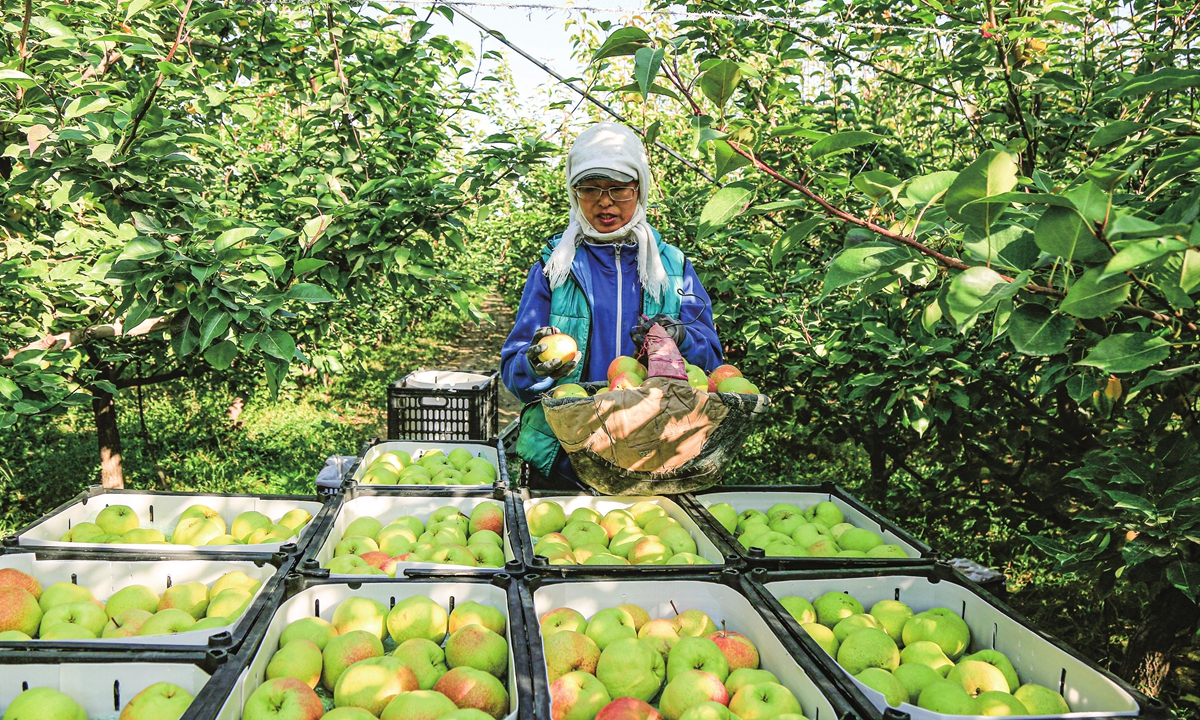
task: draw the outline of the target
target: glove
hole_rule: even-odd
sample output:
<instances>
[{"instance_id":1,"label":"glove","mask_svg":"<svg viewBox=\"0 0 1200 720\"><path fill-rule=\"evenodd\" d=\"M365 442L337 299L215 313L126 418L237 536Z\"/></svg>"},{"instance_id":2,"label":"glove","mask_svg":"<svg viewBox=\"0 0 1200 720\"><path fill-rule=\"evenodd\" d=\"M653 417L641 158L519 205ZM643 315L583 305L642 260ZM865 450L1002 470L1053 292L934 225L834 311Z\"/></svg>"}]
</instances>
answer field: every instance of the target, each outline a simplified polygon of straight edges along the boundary
<instances>
[{"instance_id":1,"label":"glove","mask_svg":"<svg viewBox=\"0 0 1200 720\"><path fill-rule=\"evenodd\" d=\"M571 373L578 363L578 358L564 362L557 358L543 363L538 356L548 348L540 342L545 337L560 333L560 330L552 326L545 326L537 329L532 338L531 343L525 352L528 361L536 375L544 377L550 377L557 380Z\"/></svg>"},{"instance_id":2,"label":"glove","mask_svg":"<svg viewBox=\"0 0 1200 720\"><path fill-rule=\"evenodd\" d=\"M677 347L681 347L687 337L686 326L677 319L661 314L649 318L643 317L636 327L631 331L630 336L639 352L644 344L646 334L655 323L660 324Z\"/></svg>"}]
</instances>

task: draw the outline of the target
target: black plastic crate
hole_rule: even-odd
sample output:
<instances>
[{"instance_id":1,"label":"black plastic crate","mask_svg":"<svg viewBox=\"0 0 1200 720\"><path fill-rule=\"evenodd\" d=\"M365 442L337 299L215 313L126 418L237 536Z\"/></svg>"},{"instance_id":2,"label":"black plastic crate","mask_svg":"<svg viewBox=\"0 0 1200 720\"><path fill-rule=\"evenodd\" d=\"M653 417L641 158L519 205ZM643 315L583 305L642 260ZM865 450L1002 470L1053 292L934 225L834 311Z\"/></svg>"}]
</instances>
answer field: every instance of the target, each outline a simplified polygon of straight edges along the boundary
<instances>
[{"instance_id":1,"label":"black plastic crate","mask_svg":"<svg viewBox=\"0 0 1200 720\"><path fill-rule=\"evenodd\" d=\"M934 563L938 558L929 546L870 508L840 486L832 483L808 486L786 485L744 486L717 486L703 491L676 496L716 542L744 561L749 568L762 567L770 570L901 567ZM836 557L766 557L759 548L746 548L708 511L707 506L719 502L730 502L739 513L748 509L758 509L765 513L769 506L779 502L787 502L803 506L829 500L837 505L854 526L878 532L886 542L903 546L910 556L905 558ZM727 496L735 494L739 497L724 497L718 500L712 496Z\"/></svg>"},{"instance_id":2,"label":"black plastic crate","mask_svg":"<svg viewBox=\"0 0 1200 720\"><path fill-rule=\"evenodd\" d=\"M499 436L498 405L499 372L494 371L462 371L484 376L489 379L482 387L466 389L412 387L407 384L412 375L387 386L387 439L398 439L443 441L464 440L487 441Z\"/></svg>"},{"instance_id":3,"label":"black plastic crate","mask_svg":"<svg viewBox=\"0 0 1200 720\"><path fill-rule=\"evenodd\" d=\"M311 578L342 582L385 582L408 577L469 577L501 573L518 574L523 571L522 552L518 542L519 535L513 521L514 507L508 492L481 486L485 490L477 490L456 486L423 486L416 490L380 490L381 486L350 486L333 496L328 513L322 520L322 525L314 539L306 548L296 567L299 572ZM342 536L338 526L344 511L356 504L369 504L382 510L380 514L406 515L415 513L402 511L419 503L435 503L440 500L469 507L484 501L493 501L502 506L504 515L506 562L504 567L494 568L422 563L404 569L402 574L397 570L398 578L375 575L340 575L331 577L321 562L322 557L328 557L327 546L331 547L341 540Z\"/></svg>"},{"instance_id":4,"label":"black plastic crate","mask_svg":"<svg viewBox=\"0 0 1200 720\"><path fill-rule=\"evenodd\" d=\"M860 704L865 702L888 715L910 716L913 720L951 720L951 716L928 711L906 703L899 708L887 708L882 694L861 685L812 639L780 602L781 596L801 596L811 600L828 592L845 592L857 598L867 609L880 600L900 600L919 613L932 607L947 607L959 613L971 629L972 642L965 652L993 649L1006 653L1023 683L1032 681L1060 692L1075 705L1073 713L1040 717L1083 717L1113 719L1132 716L1162 720L1171 716L1159 701L1149 698L1037 626L947 564L939 563L902 568L814 571L769 571L760 567L748 572L745 584L761 598L760 607L773 611L796 641L797 649L822 666L847 695ZM1100 707L1106 703L1123 707Z\"/></svg>"},{"instance_id":5,"label":"black plastic crate","mask_svg":"<svg viewBox=\"0 0 1200 720\"><path fill-rule=\"evenodd\" d=\"M97 653L145 655L191 653L202 653L218 650L223 652L235 650L252 631L255 622L298 559L298 554L281 552L271 556L256 554L233 554L215 557L197 554L146 554L99 557L92 553L53 551L35 552L10 552L0 557L0 567L12 567L23 572L27 570L46 587L52 582L70 582L77 585L103 576L106 569L114 573L130 572L132 578L117 588L145 583L138 580L165 577L167 587L207 571L211 575L220 571L212 569L215 564L231 564L227 569L247 571L252 575L259 568L261 586L250 604L232 628L182 643L178 642L179 635L146 636L136 640L62 640L0 641L0 663L31 652L50 651L87 654Z\"/></svg>"},{"instance_id":6,"label":"black plastic crate","mask_svg":"<svg viewBox=\"0 0 1200 720\"><path fill-rule=\"evenodd\" d=\"M411 484L397 485L373 485L367 486L385 492L397 492L402 493L449 490L456 492L461 491L488 494L506 489L509 485L509 477L505 446L497 439L486 441L462 441L454 442L407 440L387 440L372 438L364 442L356 459L343 474L342 487L359 486L359 480L367 471L376 458L391 450L404 450L412 453L418 445L423 449L439 449L446 453L458 447L464 447L478 457L485 457L489 460L493 459L497 474L493 485L415 485Z\"/></svg>"},{"instance_id":7,"label":"black plastic crate","mask_svg":"<svg viewBox=\"0 0 1200 720\"><path fill-rule=\"evenodd\" d=\"M294 572L274 595L271 609L260 617L253 634L236 654L235 661L228 665L237 672L223 672L218 675L219 683L213 692L220 720L240 720L244 702L265 677L265 668L275 648L270 646L277 641L280 623L285 623L287 615L331 617L338 601L347 597L372 597L391 607L404 598L419 595L430 597L452 611L455 603L471 599L498 607L497 592L503 593L503 605L508 623L508 642L510 653L509 694L515 705L505 720L524 720L533 704L533 694L524 607L515 577L504 573L485 578L387 579L387 583L371 582L345 583L309 577Z\"/></svg>"},{"instance_id":8,"label":"black plastic crate","mask_svg":"<svg viewBox=\"0 0 1200 720\"><path fill-rule=\"evenodd\" d=\"M50 687L65 693L85 708L89 717L116 717L130 700L141 691L158 682L171 682L181 687L194 697L192 702L179 720L216 720L225 695L223 691L228 678L237 676L239 668L233 655L225 649L213 649L205 652L173 653L147 651L139 654L98 652L65 653L53 650L40 649L0 658L0 708L6 708L19 693L35 687Z\"/></svg>"},{"instance_id":9,"label":"black plastic crate","mask_svg":"<svg viewBox=\"0 0 1200 720\"><path fill-rule=\"evenodd\" d=\"M526 569L549 577L554 576L565 577L603 575L611 577L667 576L743 566L740 557L723 542L714 539L701 522L697 521L680 500L682 496L603 496L584 493L568 494L557 491L533 491L512 492L514 511L512 516L516 523ZM604 512L648 500L659 501L669 515L681 519L697 544L697 554L711 561L711 565L554 565L544 557L535 553L526 513L531 506L545 500L552 500L568 506L563 508L569 516L575 505L604 508Z\"/></svg>"},{"instance_id":10,"label":"black plastic crate","mask_svg":"<svg viewBox=\"0 0 1200 720\"><path fill-rule=\"evenodd\" d=\"M856 704L846 697L840 686L831 680L823 668L805 655L775 615L761 607L757 592L747 585L743 576L737 569L717 569L687 574L613 578L605 574L556 578L528 573L520 583L525 610L536 714L529 716L538 720L551 720L550 684L543 652L539 618L542 613L561 606L540 596L571 598L564 604L589 617L599 610L629 603L642 606L653 619L689 609L703 609L717 624L750 637L761 655L760 667L774 672L802 704L805 716L811 720L880 720L882 715L866 703Z\"/></svg>"}]
</instances>

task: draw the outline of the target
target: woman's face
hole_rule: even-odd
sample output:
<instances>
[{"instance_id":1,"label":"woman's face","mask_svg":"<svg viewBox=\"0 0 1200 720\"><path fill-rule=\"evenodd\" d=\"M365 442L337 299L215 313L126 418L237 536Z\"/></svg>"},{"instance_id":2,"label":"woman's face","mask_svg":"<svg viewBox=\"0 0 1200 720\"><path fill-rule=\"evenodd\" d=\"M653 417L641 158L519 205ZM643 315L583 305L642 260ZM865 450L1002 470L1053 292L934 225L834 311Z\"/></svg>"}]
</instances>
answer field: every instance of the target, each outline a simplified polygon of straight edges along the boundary
<instances>
[{"instance_id":1,"label":"woman's face","mask_svg":"<svg viewBox=\"0 0 1200 720\"><path fill-rule=\"evenodd\" d=\"M613 232L628 224L635 214L637 206L637 182L622 182L604 179L582 180L574 189L580 209L593 228L602 233ZM587 192L586 188L599 188L606 191L618 188L631 188L635 190L632 199L621 202L614 201L608 192L603 192L594 200L580 197L580 190Z\"/></svg>"}]
</instances>

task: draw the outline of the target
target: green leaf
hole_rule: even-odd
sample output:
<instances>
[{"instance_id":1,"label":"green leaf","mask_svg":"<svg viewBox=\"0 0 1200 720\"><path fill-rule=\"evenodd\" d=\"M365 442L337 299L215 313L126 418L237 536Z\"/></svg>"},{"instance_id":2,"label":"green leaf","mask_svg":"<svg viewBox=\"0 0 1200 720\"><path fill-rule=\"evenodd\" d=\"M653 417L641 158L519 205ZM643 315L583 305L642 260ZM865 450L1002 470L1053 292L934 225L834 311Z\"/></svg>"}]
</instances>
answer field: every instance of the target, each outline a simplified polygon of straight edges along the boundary
<instances>
[{"instance_id":1,"label":"green leaf","mask_svg":"<svg viewBox=\"0 0 1200 720\"><path fill-rule=\"evenodd\" d=\"M298 283L288 288L284 295L286 298L291 299L299 300L310 303L321 303L334 302L335 298L326 290L322 287L317 285L305 283Z\"/></svg>"},{"instance_id":2,"label":"green leaf","mask_svg":"<svg viewBox=\"0 0 1200 720\"><path fill-rule=\"evenodd\" d=\"M1200 364L1194 364L1185 366L1177 367L1166 370L1152 370L1146 374L1142 381L1131 390L1130 394L1137 392L1141 390L1173 379L1180 376L1200 369Z\"/></svg>"},{"instance_id":3,"label":"green leaf","mask_svg":"<svg viewBox=\"0 0 1200 720\"><path fill-rule=\"evenodd\" d=\"M941 171L917 177L910 180L905 190L905 196L919 204L927 204L933 201L950 187L958 175L956 171Z\"/></svg>"},{"instance_id":4,"label":"green leaf","mask_svg":"<svg viewBox=\"0 0 1200 720\"><path fill-rule=\"evenodd\" d=\"M1131 282L1121 275L1102 280L1103 268L1096 267L1087 271L1072 284L1060 307L1061 312L1084 319L1101 317L1115 310L1126 301L1129 295Z\"/></svg>"},{"instance_id":5,"label":"green leaf","mask_svg":"<svg viewBox=\"0 0 1200 720\"><path fill-rule=\"evenodd\" d=\"M1054 313L1045 306L1033 303L1024 303L1015 309L1009 321L1008 336L1015 349L1022 354L1037 357L1055 355L1064 351L1074 325L1070 319L1060 314Z\"/></svg>"},{"instance_id":6,"label":"green leaf","mask_svg":"<svg viewBox=\"0 0 1200 720\"><path fill-rule=\"evenodd\" d=\"M230 325L232 318L228 313L219 308L213 308L206 312L201 325L198 348L205 349L214 339L223 335Z\"/></svg>"},{"instance_id":7,"label":"green leaf","mask_svg":"<svg viewBox=\"0 0 1200 720\"><path fill-rule=\"evenodd\" d=\"M0 377L0 398L2 398L7 402L12 403L18 401L23 397L23 393L18 385L8 378Z\"/></svg>"},{"instance_id":8,"label":"green leaf","mask_svg":"<svg viewBox=\"0 0 1200 720\"><path fill-rule=\"evenodd\" d=\"M139 261L146 261L158 257L163 251L161 244L151 238L145 237L137 237L127 243L120 256L120 259Z\"/></svg>"},{"instance_id":9,"label":"green leaf","mask_svg":"<svg viewBox=\"0 0 1200 720\"><path fill-rule=\"evenodd\" d=\"M250 227L240 227L224 231L217 238L214 243L214 250L219 253L229 248L258 233L258 228Z\"/></svg>"},{"instance_id":10,"label":"green leaf","mask_svg":"<svg viewBox=\"0 0 1200 720\"><path fill-rule=\"evenodd\" d=\"M718 108L723 108L733 96L742 76L739 64L729 60L722 60L708 69L701 77L699 82L702 92Z\"/></svg>"},{"instance_id":11,"label":"green leaf","mask_svg":"<svg viewBox=\"0 0 1200 720\"><path fill-rule=\"evenodd\" d=\"M1167 580L1186 595L1194 603L1200 603L1200 563L1178 560L1167 567L1166 574Z\"/></svg>"},{"instance_id":12,"label":"green leaf","mask_svg":"<svg viewBox=\"0 0 1200 720\"><path fill-rule=\"evenodd\" d=\"M1111 222L1106 229L1109 240L1115 243L1122 240L1145 238L1189 237L1193 227L1186 224L1171 224L1163 225L1131 215L1121 215ZM1178 243L1186 248L1186 243Z\"/></svg>"},{"instance_id":13,"label":"green leaf","mask_svg":"<svg viewBox=\"0 0 1200 720\"><path fill-rule=\"evenodd\" d=\"M107 164L116 150L116 145L105 143L94 146L89 157L103 163Z\"/></svg>"},{"instance_id":14,"label":"green leaf","mask_svg":"<svg viewBox=\"0 0 1200 720\"><path fill-rule=\"evenodd\" d=\"M290 360L280 360L272 358L266 358L264 364L269 388L272 399L277 399L281 385L286 378L290 364Z\"/></svg>"},{"instance_id":15,"label":"green leaf","mask_svg":"<svg viewBox=\"0 0 1200 720\"><path fill-rule=\"evenodd\" d=\"M1169 253L1186 251L1190 248L1186 243L1171 239L1152 239L1136 242L1125 247L1106 264L1100 279L1106 279L1110 277L1123 274L1127 271L1149 263Z\"/></svg>"},{"instance_id":16,"label":"green leaf","mask_svg":"<svg viewBox=\"0 0 1200 720\"><path fill-rule=\"evenodd\" d=\"M1007 281L998 273L986 267L971 267L955 276L951 282L946 300L948 309L955 320L960 331L964 329L980 314L992 310L1000 300L1011 297L1028 283L1028 273L1024 273L1012 282Z\"/></svg>"},{"instance_id":17,"label":"green leaf","mask_svg":"<svg viewBox=\"0 0 1200 720\"><path fill-rule=\"evenodd\" d=\"M25 73L14 69L0 69L0 83L13 85L23 88L32 88L36 83L32 77Z\"/></svg>"},{"instance_id":18,"label":"green leaf","mask_svg":"<svg viewBox=\"0 0 1200 720\"><path fill-rule=\"evenodd\" d=\"M294 262L293 269L293 273L295 277L299 277L313 271L330 264L330 262L326 260L311 258L302 258Z\"/></svg>"},{"instance_id":19,"label":"green leaf","mask_svg":"<svg viewBox=\"0 0 1200 720\"><path fill-rule=\"evenodd\" d=\"M295 343L290 334L283 330L273 330L259 335L258 342L264 353L273 357L290 362L295 352Z\"/></svg>"},{"instance_id":20,"label":"green leaf","mask_svg":"<svg viewBox=\"0 0 1200 720\"><path fill-rule=\"evenodd\" d=\"M778 241L773 245L771 253L771 262L773 267L778 265L784 258L810 235L820 225L824 222L824 217L817 217L801 222L790 229L780 237Z\"/></svg>"},{"instance_id":21,"label":"green leaf","mask_svg":"<svg viewBox=\"0 0 1200 720\"><path fill-rule=\"evenodd\" d=\"M649 93L665 55L665 49L644 47L637 50L635 54L635 78L644 98L648 98Z\"/></svg>"},{"instance_id":22,"label":"green leaf","mask_svg":"<svg viewBox=\"0 0 1200 720\"><path fill-rule=\"evenodd\" d=\"M976 200L1009 192L1016 186L1018 169L1015 156L1003 151L991 150L985 152L958 175L945 194L943 204L950 219L974 227L986 227L995 222L1007 209L1009 202L988 202L971 204Z\"/></svg>"},{"instance_id":23,"label":"green leaf","mask_svg":"<svg viewBox=\"0 0 1200 720\"><path fill-rule=\"evenodd\" d=\"M1154 92L1183 89L1200 86L1200 71L1177 68L1165 68L1152 73L1136 77L1120 86L1109 91L1105 96L1113 98L1132 97Z\"/></svg>"},{"instance_id":24,"label":"green leaf","mask_svg":"<svg viewBox=\"0 0 1200 720\"><path fill-rule=\"evenodd\" d=\"M738 182L718 190L705 206L700 215L697 235L697 239L702 239L712 234L727 224L734 218L741 214L754 197L755 189L750 183Z\"/></svg>"},{"instance_id":25,"label":"green leaf","mask_svg":"<svg viewBox=\"0 0 1200 720\"><path fill-rule=\"evenodd\" d=\"M884 136L864 131L847 131L826 136L816 142L809 148L808 155L812 159L835 153L855 147L884 140Z\"/></svg>"},{"instance_id":26,"label":"green leaf","mask_svg":"<svg viewBox=\"0 0 1200 720\"><path fill-rule=\"evenodd\" d=\"M608 37L593 57L592 61L610 57L633 55L641 48L649 44L651 40L648 34L640 28L634 27L625 27L618 30Z\"/></svg>"},{"instance_id":27,"label":"green leaf","mask_svg":"<svg viewBox=\"0 0 1200 720\"><path fill-rule=\"evenodd\" d=\"M1094 133L1089 141L1089 149L1096 149L1117 142L1146 127L1143 123L1119 120L1102 127Z\"/></svg>"},{"instance_id":28,"label":"green leaf","mask_svg":"<svg viewBox=\"0 0 1200 720\"><path fill-rule=\"evenodd\" d=\"M1096 367L1102 371L1115 374L1139 371L1159 363L1169 356L1170 344L1160 337L1149 333L1139 332L1112 335L1100 341L1078 365Z\"/></svg>"},{"instance_id":29,"label":"green leaf","mask_svg":"<svg viewBox=\"0 0 1200 720\"><path fill-rule=\"evenodd\" d=\"M738 153L724 140L712 140L715 158L715 176L718 181L728 173L745 166L751 165L751 160Z\"/></svg>"},{"instance_id":30,"label":"green leaf","mask_svg":"<svg viewBox=\"0 0 1200 720\"><path fill-rule=\"evenodd\" d=\"M1198 285L1200 285L1200 251L1192 249L1185 252L1183 260L1179 284L1181 288L1184 292L1189 293Z\"/></svg>"},{"instance_id":31,"label":"green leaf","mask_svg":"<svg viewBox=\"0 0 1200 720\"><path fill-rule=\"evenodd\" d=\"M1040 252L1034 241L1033 234L1028 228L1016 224L992 228L986 234L970 227L964 234L963 247L966 252L979 261L1020 270L1030 269L1039 258Z\"/></svg>"},{"instance_id":32,"label":"green leaf","mask_svg":"<svg viewBox=\"0 0 1200 720\"><path fill-rule=\"evenodd\" d=\"M111 102L106 98L95 96L88 96L77 98L69 103L64 113L65 119L71 119L102 110L110 106Z\"/></svg>"},{"instance_id":33,"label":"green leaf","mask_svg":"<svg viewBox=\"0 0 1200 720\"><path fill-rule=\"evenodd\" d=\"M1034 227L1034 238L1039 248L1045 252L1072 261L1098 262L1112 255L1092 231L1090 223L1077 211L1052 205L1045 210Z\"/></svg>"},{"instance_id":34,"label":"green leaf","mask_svg":"<svg viewBox=\"0 0 1200 720\"><path fill-rule=\"evenodd\" d=\"M1074 204L1065 196L1041 193L1029 193L1017 191L1012 192L1006 192L972 201L971 204L978 203L1001 203L1036 204L1045 204L1074 209Z\"/></svg>"},{"instance_id":35,"label":"green leaf","mask_svg":"<svg viewBox=\"0 0 1200 720\"><path fill-rule=\"evenodd\" d=\"M880 242L867 242L845 249L834 258L825 273L822 295L826 295L834 290L871 277L895 267L911 259L911 254L899 246Z\"/></svg>"},{"instance_id":36,"label":"green leaf","mask_svg":"<svg viewBox=\"0 0 1200 720\"><path fill-rule=\"evenodd\" d=\"M228 368L238 353L238 349L237 344L229 340L223 340L208 348L203 354L204 359L216 369L223 370Z\"/></svg>"},{"instance_id":37,"label":"green leaf","mask_svg":"<svg viewBox=\"0 0 1200 720\"><path fill-rule=\"evenodd\" d=\"M897 198L903 185L903 181L891 174L883 171L867 171L858 174L853 178L852 183L855 187L876 202L885 197L890 197L893 201Z\"/></svg>"}]
</instances>

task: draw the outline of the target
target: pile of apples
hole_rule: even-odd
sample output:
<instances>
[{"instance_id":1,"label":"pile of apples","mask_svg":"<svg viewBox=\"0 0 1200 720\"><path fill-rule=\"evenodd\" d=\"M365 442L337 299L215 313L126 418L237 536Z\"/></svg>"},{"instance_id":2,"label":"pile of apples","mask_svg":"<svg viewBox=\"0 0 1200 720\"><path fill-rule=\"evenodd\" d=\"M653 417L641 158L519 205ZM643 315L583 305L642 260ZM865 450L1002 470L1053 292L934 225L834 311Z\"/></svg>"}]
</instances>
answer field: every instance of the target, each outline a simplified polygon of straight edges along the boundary
<instances>
[{"instance_id":1,"label":"pile of apples","mask_svg":"<svg viewBox=\"0 0 1200 720\"><path fill-rule=\"evenodd\" d=\"M896 600L882 600L874 604L868 613L857 599L843 592L829 592L812 601L798 596L782 597L780 602L807 633L849 673L864 684L883 694L889 706L896 707L905 702L933 712L956 715L1057 715L1072 712L1063 697L1052 689L1032 683L1021 683L1011 661L1001 652L988 649L965 655L972 641L969 626L952 610L939 606L916 614L908 605Z\"/></svg>"},{"instance_id":2,"label":"pile of apples","mask_svg":"<svg viewBox=\"0 0 1200 720\"><path fill-rule=\"evenodd\" d=\"M109 639L126 637L164 635L223 627L233 624L249 606L262 583L240 571L227 572L209 586L197 581L171 585L161 596L146 585L130 585L120 589L103 602L96 599L88 588L67 582L57 582L43 589L37 578L12 568L0 569L0 641Z\"/></svg>"},{"instance_id":3,"label":"pile of apples","mask_svg":"<svg viewBox=\"0 0 1200 720\"><path fill-rule=\"evenodd\" d=\"M724 392L744 394L759 394L759 389L751 382L742 376L741 371L732 365L725 364L718 366L707 376L702 368L684 362L689 384L698 390L710 392ZM620 356L613 360L607 371L608 387L597 390L597 394L623 389L636 388L643 384L648 376L648 369L634 357ZM589 397L587 392L580 384L568 383L553 388L550 395L554 398L573 397Z\"/></svg>"},{"instance_id":4,"label":"pile of apples","mask_svg":"<svg viewBox=\"0 0 1200 720\"><path fill-rule=\"evenodd\" d=\"M276 521L256 510L240 513L229 526L219 512L202 504L193 504L181 513L169 538L162 531L151 528L142 528L140 518L131 507L124 505L109 505L99 512L94 522L79 522L59 539L66 542L116 544L171 544L197 546L243 545L286 542L297 535L311 519L312 515L302 508L291 509Z\"/></svg>"},{"instance_id":5,"label":"pile of apples","mask_svg":"<svg viewBox=\"0 0 1200 720\"><path fill-rule=\"evenodd\" d=\"M697 546L689 531L668 515L663 507L652 501L637 502L626 509L615 509L602 516L592 508L578 508L568 517L560 504L549 499L533 505L526 513L527 524L535 541L533 553L546 557L550 565L693 565L712 564L708 560L696 554Z\"/></svg>"},{"instance_id":6,"label":"pile of apples","mask_svg":"<svg viewBox=\"0 0 1200 720\"><path fill-rule=\"evenodd\" d=\"M4 712L4 720L43 720L50 718L57 720L87 720L86 710L68 695L50 687L31 687L18 695ZM119 720L176 720L184 714L193 700L192 695L179 686L165 682L159 682L151 685L133 697L120 712Z\"/></svg>"},{"instance_id":7,"label":"pile of apples","mask_svg":"<svg viewBox=\"0 0 1200 720\"><path fill-rule=\"evenodd\" d=\"M539 618L550 690L553 719L565 720L801 720L804 716L798 699L770 672L759 668L759 651L746 636L719 628L706 613L692 608L670 618L652 619L647 611L636 605L626 604L598 611L589 620L573 608L563 607L549 611Z\"/></svg>"},{"instance_id":8,"label":"pile of apples","mask_svg":"<svg viewBox=\"0 0 1200 720\"><path fill-rule=\"evenodd\" d=\"M419 452L416 460L407 451L392 451L384 453L374 460L358 482L364 485L456 485L471 486L492 484L497 478L497 469L492 463L481 457L475 457L466 448L453 448L448 455L438 448Z\"/></svg>"},{"instance_id":9,"label":"pile of apples","mask_svg":"<svg viewBox=\"0 0 1200 720\"><path fill-rule=\"evenodd\" d=\"M496 608L472 601L459 603L451 613L426 596L414 596L396 603L390 611L384 604L366 597L350 597L336 605L330 622L314 616L287 624L266 668L266 681L247 698L243 710L243 720L269 720L280 717L279 707L287 707L290 720L423 720L494 720L509 713L509 695L505 685L509 658L505 615ZM332 699L333 710L326 712L322 696Z\"/></svg>"},{"instance_id":10,"label":"pile of apples","mask_svg":"<svg viewBox=\"0 0 1200 720\"><path fill-rule=\"evenodd\" d=\"M902 546L885 543L879 534L846 522L844 514L833 502L824 501L803 509L793 504L781 503L773 505L766 513L751 509L739 513L729 503L718 503L707 508L714 518L746 548L761 548L767 557L840 557L907 558L907 554Z\"/></svg>"},{"instance_id":11,"label":"pile of apples","mask_svg":"<svg viewBox=\"0 0 1200 720\"><path fill-rule=\"evenodd\" d=\"M412 515L398 517L386 525L374 517L360 517L351 522L334 548L334 557L323 566L333 574L395 576L398 564L408 562L426 562L477 567L502 568L505 563L503 546L504 514L500 504L489 501L476 505L468 518L456 507L448 506L437 509L425 521Z\"/></svg>"}]
</instances>

